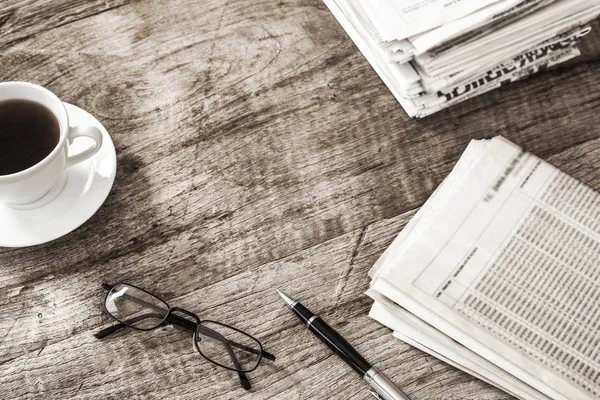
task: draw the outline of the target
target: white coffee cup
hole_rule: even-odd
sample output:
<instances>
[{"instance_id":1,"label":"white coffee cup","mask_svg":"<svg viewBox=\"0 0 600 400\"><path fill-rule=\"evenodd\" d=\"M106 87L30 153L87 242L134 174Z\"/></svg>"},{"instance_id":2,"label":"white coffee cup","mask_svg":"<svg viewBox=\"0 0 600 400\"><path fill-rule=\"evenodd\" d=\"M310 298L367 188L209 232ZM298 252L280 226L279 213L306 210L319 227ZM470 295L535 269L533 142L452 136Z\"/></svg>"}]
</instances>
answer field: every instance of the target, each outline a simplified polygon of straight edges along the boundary
<instances>
[{"instance_id":1,"label":"white coffee cup","mask_svg":"<svg viewBox=\"0 0 600 400\"><path fill-rule=\"evenodd\" d=\"M60 137L57 145L49 155L33 166L24 170L8 175L0 175L0 202L10 205L24 205L32 203L42 198L59 180L66 169L91 157L97 153L102 145L102 134L99 129L93 126L82 125L72 127L69 123L69 117L65 107L58 97L48 90L35 84L23 82L5 82L0 84L0 102L12 100L25 100L37 103L45 107L53 113L60 125ZM68 147L77 137L86 137L91 139L96 143L75 155L68 155Z\"/></svg>"}]
</instances>

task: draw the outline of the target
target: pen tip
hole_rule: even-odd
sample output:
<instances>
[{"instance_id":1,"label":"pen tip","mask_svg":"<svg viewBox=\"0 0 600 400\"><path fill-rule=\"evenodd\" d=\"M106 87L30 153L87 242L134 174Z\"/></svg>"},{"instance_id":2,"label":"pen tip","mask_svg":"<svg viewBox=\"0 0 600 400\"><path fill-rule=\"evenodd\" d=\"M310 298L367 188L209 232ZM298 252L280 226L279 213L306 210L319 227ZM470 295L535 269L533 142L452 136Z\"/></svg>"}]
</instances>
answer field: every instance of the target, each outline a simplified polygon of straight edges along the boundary
<instances>
[{"instance_id":1,"label":"pen tip","mask_svg":"<svg viewBox=\"0 0 600 400\"><path fill-rule=\"evenodd\" d=\"M282 292L280 290L276 289L277 292L286 303L289 307L293 307L296 303L295 301L290 298Z\"/></svg>"}]
</instances>

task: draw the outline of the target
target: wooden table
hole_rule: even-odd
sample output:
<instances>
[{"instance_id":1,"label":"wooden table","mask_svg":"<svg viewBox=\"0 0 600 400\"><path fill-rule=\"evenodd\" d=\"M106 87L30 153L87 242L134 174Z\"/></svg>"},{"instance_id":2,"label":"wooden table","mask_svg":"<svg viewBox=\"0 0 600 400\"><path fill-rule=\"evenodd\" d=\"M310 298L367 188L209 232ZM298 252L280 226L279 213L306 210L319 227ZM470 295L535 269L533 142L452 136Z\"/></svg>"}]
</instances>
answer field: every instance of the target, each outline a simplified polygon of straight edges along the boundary
<instances>
[{"instance_id":1,"label":"wooden table","mask_svg":"<svg viewBox=\"0 0 600 400\"><path fill-rule=\"evenodd\" d=\"M284 307L274 288L281 289L318 311L414 399L508 399L504 393L392 338L388 329L369 319L368 269L451 169L470 139L504 135L594 187L600 189L600 67L600 26L581 44L585 54L570 65L490 93L421 120L410 120L320 0L284 0L277 2L192 0L7 0L0 11L0 80L26 80L46 86L62 99L90 111L107 127L116 145L119 165L115 185L105 204L87 224L55 242L27 249L0 249L0 398L69 398L304 399L371 399L363 383L341 362L305 331ZM195 352L189 333L167 328L152 333L125 331L99 342L91 334L112 322L102 308L104 293L100 283L128 281L163 295L170 303L245 329L259 338L278 358L250 374L252 392L242 390L234 373L214 367Z\"/></svg>"}]
</instances>

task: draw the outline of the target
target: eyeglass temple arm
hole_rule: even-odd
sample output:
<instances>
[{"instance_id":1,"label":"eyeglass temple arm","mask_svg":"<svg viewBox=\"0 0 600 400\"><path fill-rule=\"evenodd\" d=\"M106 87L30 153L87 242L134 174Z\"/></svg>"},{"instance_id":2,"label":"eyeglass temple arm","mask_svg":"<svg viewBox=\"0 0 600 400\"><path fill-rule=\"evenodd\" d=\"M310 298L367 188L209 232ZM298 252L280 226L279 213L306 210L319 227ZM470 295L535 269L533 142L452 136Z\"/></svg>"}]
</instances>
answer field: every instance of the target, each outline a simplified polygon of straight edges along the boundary
<instances>
[{"instance_id":1,"label":"eyeglass temple arm","mask_svg":"<svg viewBox=\"0 0 600 400\"><path fill-rule=\"evenodd\" d=\"M159 314L143 314L127 320L127 324L120 322L103 329L94 334L97 339L101 339L120 330L124 328L129 324L133 324L147 318L163 318L163 315ZM181 321L169 318L171 320L169 322L179 326L187 330L194 332L196 330L193 326L193 324L182 318L175 317Z\"/></svg>"},{"instance_id":2,"label":"eyeglass temple arm","mask_svg":"<svg viewBox=\"0 0 600 400\"><path fill-rule=\"evenodd\" d=\"M125 327L126 326L122 323L117 323L101 330L95 333L94 336L97 339L101 339L111 334L112 334Z\"/></svg>"},{"instance_id":3,"label":"eyeglass temple arm","mask_svg":"<svg viewBox=\"0 0 600 400\"><path fill-rule=\"evenodd\" d=\"M94 335L97 339L101 339L127 326L126 324L120 322L101 330ZM132 318L126 321L130 325L148 318L156 318L160 319L164 316L160 314L144 314Z\"/></svg>"}]
</instances>

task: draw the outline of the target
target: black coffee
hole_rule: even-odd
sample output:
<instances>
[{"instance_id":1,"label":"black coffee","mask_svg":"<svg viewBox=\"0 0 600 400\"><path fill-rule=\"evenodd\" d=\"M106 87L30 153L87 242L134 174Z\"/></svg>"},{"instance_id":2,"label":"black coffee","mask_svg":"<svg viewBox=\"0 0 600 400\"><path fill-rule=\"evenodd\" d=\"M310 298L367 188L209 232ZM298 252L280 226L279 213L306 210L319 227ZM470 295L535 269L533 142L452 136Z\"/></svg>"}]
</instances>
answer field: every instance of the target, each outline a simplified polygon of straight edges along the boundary
<instances>
[{"instance_id":1,"label":"black coffee","mask_svg":"<svg viewBox=\"0 0 600 400\"><path fill-rule=\"evenodd\" d=\"M23 100L8 100L0 103L0 175L7 175L24 170L38 163L51 153L58 144L60 136L60 128L58 120L50 110L40 104Z\"/></svg>"}]
</instances>

